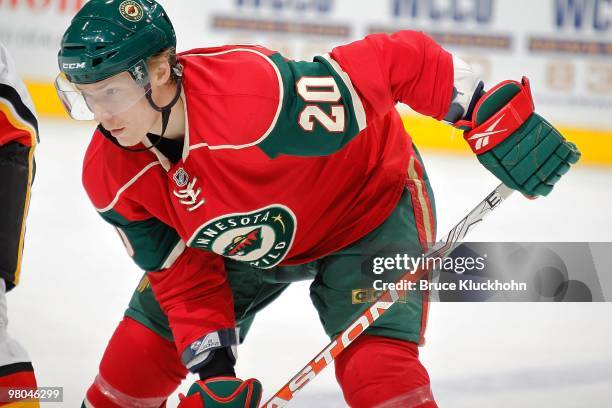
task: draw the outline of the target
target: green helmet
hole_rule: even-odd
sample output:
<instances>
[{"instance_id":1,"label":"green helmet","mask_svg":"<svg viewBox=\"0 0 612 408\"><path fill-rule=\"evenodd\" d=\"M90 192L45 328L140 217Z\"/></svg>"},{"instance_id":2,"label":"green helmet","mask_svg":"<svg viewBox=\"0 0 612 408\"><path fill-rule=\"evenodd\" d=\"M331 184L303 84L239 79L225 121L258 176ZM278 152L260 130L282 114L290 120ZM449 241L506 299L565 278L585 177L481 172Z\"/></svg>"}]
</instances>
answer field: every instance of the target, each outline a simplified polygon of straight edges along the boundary
<instances>
[{"instance_id":1,"label":"green helmet","mask_svg":"<svg viewBox=\"0 0 612 408\"><path fill-rule=\"evenodd\" d=\"M172 25L162 6L153 0L89 0L72 20L62 39L58 59L59 67L70 82L77 84L89 84L103 80L122 72L130 72L139 85L143 85L144 78L142 72L146 72L146 62L147 58L165 49L176 46L176 36Z\"/></svg>"}]
</instances>

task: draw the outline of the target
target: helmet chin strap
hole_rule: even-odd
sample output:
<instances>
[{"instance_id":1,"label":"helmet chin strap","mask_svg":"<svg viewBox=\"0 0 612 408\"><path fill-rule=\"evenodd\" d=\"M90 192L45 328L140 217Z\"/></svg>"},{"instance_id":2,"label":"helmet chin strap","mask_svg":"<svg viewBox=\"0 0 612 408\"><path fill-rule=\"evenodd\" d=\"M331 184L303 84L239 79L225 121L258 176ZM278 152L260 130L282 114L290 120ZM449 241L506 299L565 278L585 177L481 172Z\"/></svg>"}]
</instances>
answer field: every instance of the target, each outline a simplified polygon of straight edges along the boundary
<instances>
[{"instance_id":1,"label":"helmet chin strap","mask_svg":"<svg viewBox=\"0 0 612 408\"><path fill-rule=\"evenodd\" d=\"M104 131L102 132L104 136L116 145L125 150L133 152L140 152L149 150L157 146L164 136L169 120L172 107L176 104L180 97L182 86L182 77L177 75L175 78L177 86L175 94L172 100L166 105L160 108L152 99L150 91L146 92L145 96L151 107L162 115L162 130L160 136L151 146L142 148L132 148L121 145L115 137L114 137L107 131L100 126Z\"/></svg>"}]
</instances>

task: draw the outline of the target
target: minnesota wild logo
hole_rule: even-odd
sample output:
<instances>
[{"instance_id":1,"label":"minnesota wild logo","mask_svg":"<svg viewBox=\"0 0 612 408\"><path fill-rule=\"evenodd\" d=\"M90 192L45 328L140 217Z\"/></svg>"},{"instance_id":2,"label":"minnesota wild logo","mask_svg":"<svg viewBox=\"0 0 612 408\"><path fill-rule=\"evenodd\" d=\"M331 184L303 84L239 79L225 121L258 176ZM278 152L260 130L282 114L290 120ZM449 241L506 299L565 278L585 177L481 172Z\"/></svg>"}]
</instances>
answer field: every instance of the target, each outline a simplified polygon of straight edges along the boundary
<instances>
[{"instance_id":1,"label":"minnesota wild logo","mask_svg":"<svg viewBox=\"0 0 612 408\"><path fill-rule=\"evenodd\" d=\"M287 207L279 204L275 204L249 213L227 214L209 221L201 226L188 242L188 246L207 249L223 256L247 263L258 268L271 268L282 261L291 247L295 234L297 222L294 213Z\"/></svg>"},{"instance_id":2,"label":"minnesota wild logo","mask_svg":"<svg viewBox=\"0 0 612 408\"><path fill-rule=\"evenodd\" d=\"M259 228L254 229L246 234L237 236L225 249L223 255L226 256L235 256L237 255L242 256L247 254L257 249L261 248L262 241L261 236L261 227L257 227Z\"/></svg>"},{"instance_id":3,"label":"minnesota wild logo","mask_svg":"<svg viewBox=\"0 0 612 408\"><path fill-rule=\"evenodd\" d=\"M132 0L126 0L121 3L119 7L120 14L127 20L133 22L137 22L141 20L144 14L142 8L139 4Z\"/></svg>"}]
</instances>

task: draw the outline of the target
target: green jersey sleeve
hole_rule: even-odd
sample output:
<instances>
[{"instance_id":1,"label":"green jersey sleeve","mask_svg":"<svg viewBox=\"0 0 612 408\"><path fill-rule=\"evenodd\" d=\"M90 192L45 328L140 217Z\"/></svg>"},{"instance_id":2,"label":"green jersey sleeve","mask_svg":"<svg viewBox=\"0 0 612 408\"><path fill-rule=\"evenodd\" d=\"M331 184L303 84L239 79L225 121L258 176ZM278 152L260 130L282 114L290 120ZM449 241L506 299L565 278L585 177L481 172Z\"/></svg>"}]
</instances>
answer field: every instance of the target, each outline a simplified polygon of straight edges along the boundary
<instances>
[{"instance_id":1,"label":"green jersey sleeve","mask_svg":"<svg viewBox=\"0 0 612 408\"><path fill-rule=\"evenodd\" d=\"M100 214L105 220L116 228L127 249L128 253L139 267L146 271L156 271L168 268L185 249L184 243L174 229L155 218L138 221L133 221L129 220L116 211L109 210Z\"/></svg>"},{"instance_id":2,"label":"green jersey sleeve","mask_svg":"<svg viewBox=\"0 0 612 408\"><path fill-rule=\"evenodd\" d=\"M282 107L273 129L266 139L258 145L270 158L282 154L305 156L320 156L333 154L341 149L366 127L366 118L363 106L348 76L334 60L327 55L314 57L313 62L293 61L287 60L279 54L273 54L271 58L280 73L282 80Z\"/></svg>"}]
</instances>

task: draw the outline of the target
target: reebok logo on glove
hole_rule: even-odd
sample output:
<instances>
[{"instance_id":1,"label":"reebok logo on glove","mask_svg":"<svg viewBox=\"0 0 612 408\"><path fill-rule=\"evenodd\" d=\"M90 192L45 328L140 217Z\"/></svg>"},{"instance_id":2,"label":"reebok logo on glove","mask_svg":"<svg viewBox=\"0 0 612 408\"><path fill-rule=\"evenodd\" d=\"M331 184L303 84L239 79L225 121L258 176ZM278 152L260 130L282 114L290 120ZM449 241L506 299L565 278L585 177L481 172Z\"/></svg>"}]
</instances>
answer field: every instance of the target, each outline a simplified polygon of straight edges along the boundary
<instances>
[{"instance_id":1,"label":"reebok logo on glove","mask_svg":"<svg viewBox=\"0 0 612 408\"><path fill-rule=\"evenodd\" d=\"M507 129L498 130L494 131L494 130L503 118L505 116L503 115L498 119L488 128L484 132L478 133L473 135L467 139L468 141L477 140L474 146L476 151L478 151L489 144L489 136L506 131Z\"/></svg>"}]
</instances>

